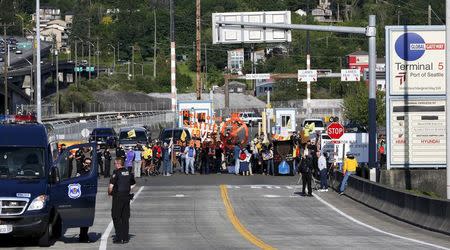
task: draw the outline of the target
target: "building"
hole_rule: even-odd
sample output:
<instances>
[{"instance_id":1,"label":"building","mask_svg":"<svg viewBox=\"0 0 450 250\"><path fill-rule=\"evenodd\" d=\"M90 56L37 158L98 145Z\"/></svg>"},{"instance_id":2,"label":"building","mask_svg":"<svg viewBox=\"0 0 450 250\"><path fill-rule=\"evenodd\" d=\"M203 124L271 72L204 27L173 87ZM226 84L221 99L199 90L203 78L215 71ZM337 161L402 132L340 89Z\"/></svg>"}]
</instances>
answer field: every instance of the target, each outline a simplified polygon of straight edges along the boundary
<instances>
[{"instance_id":1,"label":"building","mask_svg":"<svg viewBox=\"0 0 450 250\"><path fill-rule=\"evenodd\" d=\"M319 3L316 8L311 11L311 15L313 16L315 21L322 22L326 22L330 23L331 22L339 22L339 20L335 19L333 16L333 12L330 7L332 5L331 4L329 0L319 0Z\"/></svg>"},{"instance_id":2,"label":"building","mask_svg":"<svg viewBox=\"0 0 450 250\"><path fill-rule=\"evenodd\" d=\"M359 50L347 55L348 68L351 69L359 69L361 73L364 73L364 70L368 68L369 64L369 57L368 52Z\"/></svg>"},{"instance_id":3,"label":"building","mask_svg":"<svg viewBox=\"0 0 450 250\"><path fill-rule=\"evenodd\" d=\"M242 70L244 63L244 49L242 48L238 49L236 49L227 51L228 55L227 66L228 64L228 69L232 74L236 74L243 75Z\"/></svg>"},{"instance_id":4,"label":"building","mask_svg":"<svg viewBox=\"0 0 450 250\"><path fill-rule=\"evenodd\" d=\"M261 96L266 95L268 91L272 92L275 90L274 83L273 79L257 79L256 82L256 88L255 95L257 96Z\"/></svg>"},{"instance_id":5,"label":"building","mask_svg":"<svg viewBox=\"0 0 450 250\"><path fill-rule=\"evenodd\" d=\"M55 8L47 6L43 6L39 12L41 24L40 23L41 36L41 40L52 43L55 42L57 50L66 53L70 53L69 34L72 27L73 18L73 14L68 14L64 16L64 21L62 18L60 9ZM33 13L32 18L34 22L36 18L35 16ZM55 39L55 41L52 40Z\"/></svg>"},{"instance_id":6,"label":"building","mask_svg":"<svg viewBox=\"0 0 450 250\"><path fill-rule=\"evenodd\" d=\"M44 25L49 22L53 20L61 20L61 13L60 9L49 6L44 5L40 7L39 14L41 25ZM36 17L34 13L32 16L32 20L35 21L36 21Z\"/></svg>"},{"instance_id":7,"label":"building","mask_svg":"<svg viewBox=\"0 0 450 250\"><path fill-rule=\"evenodd\" d=\"M228 85L230 94L231 93L244 93L246 89L247 85L244 83L243 83L236 81L230 81Z\"/></svg>"}]
</instances>

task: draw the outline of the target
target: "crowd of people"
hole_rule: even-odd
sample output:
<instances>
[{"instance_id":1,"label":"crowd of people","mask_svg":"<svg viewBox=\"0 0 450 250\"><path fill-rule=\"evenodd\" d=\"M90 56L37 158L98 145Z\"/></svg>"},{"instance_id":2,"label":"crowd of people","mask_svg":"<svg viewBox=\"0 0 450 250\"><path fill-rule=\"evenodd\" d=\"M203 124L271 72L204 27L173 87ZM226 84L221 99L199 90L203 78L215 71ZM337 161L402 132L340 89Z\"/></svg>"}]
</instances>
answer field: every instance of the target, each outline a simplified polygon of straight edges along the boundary
<instances>
[{"instance_id":1,"label":"crowd of people","mask_svg":"<svg viewBox=\"0 0 450 250\"><path fill-rule=\"evenodd\" d=\"M115 154L116 158L122 158L125 166L137 178L144 176L170 176L177 173L188 175L202 174L203 175L228 173L245 176L257 174L268 175L276 175L275 160L280 154L275 154L273 142L265 142L262 135L256 135L249 143L244 145L237 143L231 145L218 141L207 140L201 143L195 140L187 141L179 141L174 144L170 141L169 143L156 140L146 145L137 144L136 146L126 148L118 147ZM332 167L327 153L321 151L318 141L308 140L304 143L300 138L292 137L289 152L284 154L285 160L289 160L293 166L293 175L301 174L302 184L302 194L306 196L312 195L312 182L317 179L320 186L317 191L324 192L328 191L328 176ZM99 175L109 178L111 174L112 149L108 148L102 149L98 148L97 153ZM340 193L344 191L348 176L355 173L358 164L353 154L348 154L343 164L344 180L340 188ZM92 152L85 149L80 149L73 154L76 161L77 173L83 173L83 165L85 160L90 161ZM277 164L281 161L278 157Z\"/></svg>"}]
</instances>

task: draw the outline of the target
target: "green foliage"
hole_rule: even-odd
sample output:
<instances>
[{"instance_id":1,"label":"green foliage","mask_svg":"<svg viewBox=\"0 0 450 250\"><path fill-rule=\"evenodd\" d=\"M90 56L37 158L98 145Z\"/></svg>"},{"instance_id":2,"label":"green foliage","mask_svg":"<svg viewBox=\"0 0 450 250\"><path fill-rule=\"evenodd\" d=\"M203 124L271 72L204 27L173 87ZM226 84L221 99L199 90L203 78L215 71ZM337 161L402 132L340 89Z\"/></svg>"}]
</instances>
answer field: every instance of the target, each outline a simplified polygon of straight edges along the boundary
<instances>
[{"instance_id":1,"label":"green foliage","mask_svg":"<svg viewBox=\"0 0 450 250\"><path fill-rule=\"evenodd\" d=\"M344 105L343 103L344 113L346 119L357 122L363 125L368 126L368 99L368 89L364 83L357 83L351 91L349 91L344 99ZM377 108L377 124L382 126L385 125L385 109L384 92L378 91L376 96Z\"/></svg>"}]
</instances>

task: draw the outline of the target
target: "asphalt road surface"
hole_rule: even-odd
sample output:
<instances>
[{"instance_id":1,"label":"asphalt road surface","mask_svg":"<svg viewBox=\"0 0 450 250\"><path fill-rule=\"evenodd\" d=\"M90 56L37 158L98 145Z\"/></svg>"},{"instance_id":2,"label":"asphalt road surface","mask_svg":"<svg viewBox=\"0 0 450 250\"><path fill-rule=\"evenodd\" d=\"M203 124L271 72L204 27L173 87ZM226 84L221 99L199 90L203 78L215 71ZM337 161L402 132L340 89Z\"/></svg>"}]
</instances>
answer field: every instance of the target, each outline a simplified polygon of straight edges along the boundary
<instances>
[{"instance_id":1,"label":"asphalt road surface","mask_svg":"<svg viewBox=\"0 0 450 250\"><path fill-rule=\"evenodd\" d=\"M107 179L100 178L97 199L96 215L94 226L89 229L92 243L78 243L78 229L68 229L62 238L55 242L51 249L148 249L340 249L450 249L450 236L424 230L396 220L362 205L344 196L339 196L334 192L323 193L315 192L313 197L304 197L297 194L302 189L297 183L298 177L247 176L223 175L212 174L207 176L177 174L170 177L161 176L140 178L134 191L136 195L131 208L130 230L131 238L127 245L116 245L112 242L114 234L110 214L111 200L106 194ZM27 249L39 249L27 240L2 240L0 246L12 249L27 247Z\"/></svg>"}]
</instances>

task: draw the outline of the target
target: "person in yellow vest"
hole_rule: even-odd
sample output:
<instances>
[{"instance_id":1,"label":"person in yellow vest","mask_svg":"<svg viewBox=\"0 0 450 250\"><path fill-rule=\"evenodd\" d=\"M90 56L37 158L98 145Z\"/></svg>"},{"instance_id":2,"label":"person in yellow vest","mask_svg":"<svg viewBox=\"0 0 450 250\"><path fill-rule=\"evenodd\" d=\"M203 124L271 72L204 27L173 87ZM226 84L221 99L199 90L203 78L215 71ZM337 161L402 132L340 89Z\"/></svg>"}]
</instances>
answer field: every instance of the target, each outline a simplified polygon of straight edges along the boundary
<instances>
[{"instance_id":1,"label":"person in yellow vest","mask_svg":"<svg viewBox=\"0 0 450 250\"><path fill-rule=\"evenodd\" d=\"M356 168L358 167L358 163L357 160L352 153L349 152L345 155L347 156L344 161L343 170L344 177L341 183L340 188L340 195L344 194L345 187L346 187L349 176L356 173Z\"/></svg>"}]
</instances>

